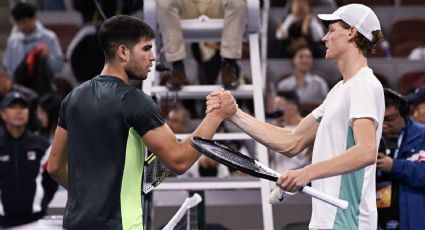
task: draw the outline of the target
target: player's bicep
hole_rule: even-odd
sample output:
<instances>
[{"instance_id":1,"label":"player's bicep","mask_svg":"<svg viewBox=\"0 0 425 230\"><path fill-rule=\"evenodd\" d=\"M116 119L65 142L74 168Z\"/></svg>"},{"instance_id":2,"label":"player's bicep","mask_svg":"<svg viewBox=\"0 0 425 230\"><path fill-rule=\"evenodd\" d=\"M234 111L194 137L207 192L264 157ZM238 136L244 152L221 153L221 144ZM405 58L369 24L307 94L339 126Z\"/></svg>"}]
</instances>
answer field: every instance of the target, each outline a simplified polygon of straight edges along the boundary
<instances>
[{"instance_id":1,"label":"player's bicep","mask_svg":"<svg viewBox=\"0 0 425 230\"><path fill-rule=\"evenodd\" d=\"M179 150L178 142L174 134L167 124L163 125L150 130L143 135L142 139L147 148L152 152L162 161L169 167L171 161L172 163L174 156L173 152Z\"/></svg>"},{"instance_id":2,"label":"player's bicep","mask_svg":"<svg viewBox=\"0 0 425 230\"><path fill-rule=\"evenodd\" d=\"M365 157L371 160L376 160L377 145L376 134L376 121L372 118L358 118L353 120L352 124L353 130L353 134L356 147L361 149L361 152L365 153Z\"/></svg>"},{"instance_id":3,"label":"player's bicep","mask_svg":"<svg viewBox=\"0 0 425 230\"><path fill-rule=\"evenodd\" d=\"M312 114L309 114L308 116L304 118L293 132L292 134L300 139L299 143L300 143L302 149L312 144L315 138L319 125L319 123Z\"/></svg>"}]
</instances>

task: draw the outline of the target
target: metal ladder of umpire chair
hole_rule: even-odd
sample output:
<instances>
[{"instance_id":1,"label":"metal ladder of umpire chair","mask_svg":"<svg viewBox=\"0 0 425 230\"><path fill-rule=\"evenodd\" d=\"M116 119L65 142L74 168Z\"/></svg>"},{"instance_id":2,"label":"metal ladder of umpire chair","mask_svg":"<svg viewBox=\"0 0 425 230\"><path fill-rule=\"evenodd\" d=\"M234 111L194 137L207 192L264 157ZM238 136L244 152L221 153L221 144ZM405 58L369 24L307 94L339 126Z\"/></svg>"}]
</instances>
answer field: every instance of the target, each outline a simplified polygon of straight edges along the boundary
<instances>
[{"instance_id":1,"label":"metal ladder of umpire chair","mask_svg":"<svg viewBox=\"0 0 425 230\"><path fill-rule=\"evenodd\" d=\"M254 104L254 114L257 119L264 121L265 117L263 95L265 77L262 77L259 42L260 20L260 8L258 0L247 0L247 18L246 29L244 39L249 41L250 61L252 81L252 85L240 85L236 90L231 91L235 98L253 98ZM210 19L202 16L197 19L187 19L181 20L181 24L185 41L220 41L223 27L223 19ZM270 182L265 180L260 180L259 182L247 184L242 184L238 185L239 182L223 183L222 184L215 182L214 186L223 189L247 189L260 188L262 205L263 225L263 229L274 229L273 220L272 207L268 202L268 198L270 190ZM190 85L182 87L178 92L179 98L205 98L208 94L214 90L222 88L222 85ZM143 91L148 94L165 95L170 91L164 86L158 86L153 84L156 78L156 70L154 64L147 78L143 83ZM144 19L157 33L156 6L156 0L144 0ZM214 139L219 140L241 140L252 139L244 133L218 133L214 135ZM256 142L255 147L259 160L263 164L268 165L268 153L266 147ZM189 134L179 134L177 138L183 138ZM156 54L156 45L154 40L153 45L153 50ZM185 184L186 190L189 185Z\"/></svg>"}]
</instances>

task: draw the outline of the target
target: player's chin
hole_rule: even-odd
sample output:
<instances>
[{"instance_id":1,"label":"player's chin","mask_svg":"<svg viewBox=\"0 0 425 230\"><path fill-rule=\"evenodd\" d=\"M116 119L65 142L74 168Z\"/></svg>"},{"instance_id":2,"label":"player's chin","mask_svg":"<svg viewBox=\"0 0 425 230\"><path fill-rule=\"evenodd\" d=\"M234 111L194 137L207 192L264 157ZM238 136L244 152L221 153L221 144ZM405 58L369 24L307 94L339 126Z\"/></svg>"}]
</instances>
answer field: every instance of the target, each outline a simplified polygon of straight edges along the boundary
<instances>
[{"instance_id":1,"label":"player's chin","mask_svg":"<svg viewBox=\"0 0 425 230\"><path fill-rule=\"evenodd\" d=\"M332 53L328 50L326 50L325 59L329 59L327 60L332 59L334 59L334 55L332 55Z\"/></svg>"},{"instance_id":2,"label":"player's chin","mask_svg":"<svg viewBox=\"0 0 425 230\"><path fill-rule=\"evenodd\" d=\"M146 80L147 78L147 74L144 74L139 76L139 80Z\"/></svg>"}]
</instances>

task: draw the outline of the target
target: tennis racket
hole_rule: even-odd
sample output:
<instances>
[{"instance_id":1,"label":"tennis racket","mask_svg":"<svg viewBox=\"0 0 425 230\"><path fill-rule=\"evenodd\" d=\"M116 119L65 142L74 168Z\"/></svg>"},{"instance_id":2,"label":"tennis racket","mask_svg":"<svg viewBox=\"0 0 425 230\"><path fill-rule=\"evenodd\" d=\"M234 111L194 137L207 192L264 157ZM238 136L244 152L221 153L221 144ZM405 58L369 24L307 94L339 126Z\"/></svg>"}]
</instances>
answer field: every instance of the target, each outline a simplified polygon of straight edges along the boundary
<instances>
[{"instance_id":1,"label":"tennis racket","mask_svg":"<svg viewBox=\"0 0 425 230\"><path fill-rule=\"evenodd\" d=\"M166 167L164 163L163 163L152 153L146 158L145 163L144 181L143 186L143 194L147 194L151 192L156 187L161 183L171 174L171 170Z\"/></svg>"},{"instance_id":2,"label":"tennis racket","mask_svg":"<svg viewBox=\"0 0 425 230\"><path fill-rule=\"evenodd\" d=\"M231 149L224 145L212 140L208 140L197 136L191 138L191 145L201 153L223 164L234 168L252 176L261 178L276 182L280 174L250 157ZM334 206L345 210L348 206L348 202L331 196L308 186L305 186L299 191ZM279 200L281 195L283 200L283 192L287 195L294 194L292 193L282 191L282 193L276 192L275 195L271 194L273 196L277 196L276 199Z\"/></svg>"}]
</instances>

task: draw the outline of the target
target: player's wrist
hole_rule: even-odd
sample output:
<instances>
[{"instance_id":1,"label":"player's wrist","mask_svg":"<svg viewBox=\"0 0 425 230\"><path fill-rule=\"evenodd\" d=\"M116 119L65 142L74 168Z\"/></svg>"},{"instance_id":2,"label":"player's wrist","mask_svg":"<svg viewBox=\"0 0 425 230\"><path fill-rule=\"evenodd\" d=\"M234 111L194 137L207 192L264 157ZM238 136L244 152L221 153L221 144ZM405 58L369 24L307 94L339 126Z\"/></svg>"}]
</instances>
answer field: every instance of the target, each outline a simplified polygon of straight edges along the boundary
<instances>
[{"instance_id":1,"label":"player's wrist","mask_svg":"<svg viewBox=\"0 0 425 230\"><path fill-rule=\"evenodd\" d=\"M206 118L213 122L217 122L220 123L224 121L224 117L223 117L217 113L211 112L206 114Z\"/></svg>"},{"instance_id":2,"label":"player's wrist","mask_svg":"<svg viewBox=\"0 0 425 230\"><path fill-rule=\"evenodd\" d=\"M236 112L236 113L233 114L233 116L229 117L229 122L230 120L233 124L234 123L239 119L240 119L243 113L242 110L238 108Z\"/></svg>"},{"instance_id":3,"label":"player's wrist","mask_svg":"<svg viewBox=\"0 0 425 230\"><path fill-rule=\"evenodd\" d=\"M303 168L304 170L305 175L307 178L309 182L310 182L316 179L315 176L315 172L314 165L308 165Z\"/></svg>"}]
</instances>

